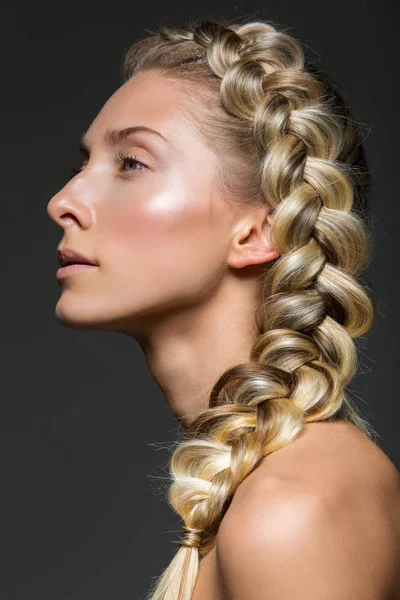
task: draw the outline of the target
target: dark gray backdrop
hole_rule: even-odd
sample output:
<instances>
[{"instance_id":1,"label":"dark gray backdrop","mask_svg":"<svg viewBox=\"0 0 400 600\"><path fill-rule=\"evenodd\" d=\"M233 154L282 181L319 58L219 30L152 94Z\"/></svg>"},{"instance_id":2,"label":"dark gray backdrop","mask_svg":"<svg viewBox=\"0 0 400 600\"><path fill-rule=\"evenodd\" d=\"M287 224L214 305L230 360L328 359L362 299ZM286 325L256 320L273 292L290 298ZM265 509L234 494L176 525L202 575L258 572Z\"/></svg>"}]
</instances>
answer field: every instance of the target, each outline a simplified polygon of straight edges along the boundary
<instances>
[{"instance_id":1,"label":"dark gray backdrop","mask_svg":"<svg viewBox=\"0 0 400 600\"><path fill-rule=\"evenodd\" d=\"M400 464L398 433L398 323L399 199L398 34L399 10L394 1L364 2L360 0L328 2L312 0L233 3L221 0L217 3L202 0L185 6L145 3L106 3L103 8L96 2L12 5L2 7L2 163L3 167L2 218L2 378L0 433L1 515L0 539L2 554L0 582L0 600L143 600L152 578L160 573L177 549L180 521L164 501L168 456L165 446L175 441L180 431L151 375L138 345L126 336L99 332L82 332L65 329L55 319L54 310L58 297L56 248L64 233L46 215L47 202L66 181L71 166L77 159L78 138L121 82L120 68L123 52L137 38L167 22L178 24L189 18L250 16L274 20L310 48L310 58L322 58L322 67L334 76L352 105L355 117L365 125L365 144L374 182L371 206L374 216L375 257L368 272L378 308L377 322L365 338L360 356L360 373L351 384L354 400L381 436L380 446L399 468Z\"/></svg>"}]
</instances>

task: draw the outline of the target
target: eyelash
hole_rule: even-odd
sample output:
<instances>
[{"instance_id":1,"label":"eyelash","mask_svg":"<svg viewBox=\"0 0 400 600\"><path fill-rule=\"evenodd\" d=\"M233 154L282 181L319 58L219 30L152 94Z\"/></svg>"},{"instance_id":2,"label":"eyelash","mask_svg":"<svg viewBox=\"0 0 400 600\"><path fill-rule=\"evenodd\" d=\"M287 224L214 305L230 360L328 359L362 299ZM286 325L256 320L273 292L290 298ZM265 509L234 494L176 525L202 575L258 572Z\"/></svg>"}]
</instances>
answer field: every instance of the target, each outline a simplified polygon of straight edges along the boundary
<instances>
[{"instance_id":1,"label":"eyelash","mask_svg":"<svg viewBox=\"0 0 400 600\"><path fill-rule=\"evenodd\" d=\"M149 168L145 164L138 160L138 158L134 155L127 154L121 151L115 156L114 161L118 166L124 166L127 162L131 161L139 164L146 169ZM73 165L70 174L70 180L82 171L82 166L80 167ZM133 171L139 170L137 169L133 169Z\"/></svg>"}]
</instances>

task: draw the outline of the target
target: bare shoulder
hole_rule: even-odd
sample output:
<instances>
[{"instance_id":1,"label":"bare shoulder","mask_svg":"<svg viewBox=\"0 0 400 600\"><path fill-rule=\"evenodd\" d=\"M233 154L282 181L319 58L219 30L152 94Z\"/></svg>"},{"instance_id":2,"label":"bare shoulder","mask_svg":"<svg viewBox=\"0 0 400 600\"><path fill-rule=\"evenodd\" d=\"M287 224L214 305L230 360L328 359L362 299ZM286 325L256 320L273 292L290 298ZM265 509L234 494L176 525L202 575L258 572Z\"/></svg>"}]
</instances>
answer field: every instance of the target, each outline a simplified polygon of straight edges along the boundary
<instances>
[{"instance_id":1,"label":"bare shoulder","mask_svg":"<svg viewBox=\"0 0 400 600\"><path fill-rule=\"evenodd\" d=\"M221 524L216 543L216 558L223 600L260 600L266 597L270 600L308 599L329 600L339 597L344 600L394 600L400 596L400 474L388 457L370 440L349 423L316 423L305 427L304 434L288 446L265 458L259 467L241 484Z\"/></svg>"}]
</instances>

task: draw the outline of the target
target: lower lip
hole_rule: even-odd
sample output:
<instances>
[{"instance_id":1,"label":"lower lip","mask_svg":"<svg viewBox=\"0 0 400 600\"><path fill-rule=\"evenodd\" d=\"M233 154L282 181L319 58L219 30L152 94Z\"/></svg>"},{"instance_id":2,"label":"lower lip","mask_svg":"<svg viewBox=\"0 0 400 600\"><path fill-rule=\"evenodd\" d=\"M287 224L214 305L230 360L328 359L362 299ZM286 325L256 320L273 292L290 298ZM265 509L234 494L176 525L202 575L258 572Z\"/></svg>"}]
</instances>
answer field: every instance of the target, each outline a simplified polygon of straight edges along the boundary
<instances>
[{"instance_id":1,"label":"lower lip","mask_svg":"<svg viewBox=\"0 0 400 600\"><path fill-rule=\"evenodd\" d=\"M71 274L72 274L97 268L97 265L79 264L73 264L61 268L56 271L56 277L58 280L63 278Z\"/></svg>"}]
</instances>

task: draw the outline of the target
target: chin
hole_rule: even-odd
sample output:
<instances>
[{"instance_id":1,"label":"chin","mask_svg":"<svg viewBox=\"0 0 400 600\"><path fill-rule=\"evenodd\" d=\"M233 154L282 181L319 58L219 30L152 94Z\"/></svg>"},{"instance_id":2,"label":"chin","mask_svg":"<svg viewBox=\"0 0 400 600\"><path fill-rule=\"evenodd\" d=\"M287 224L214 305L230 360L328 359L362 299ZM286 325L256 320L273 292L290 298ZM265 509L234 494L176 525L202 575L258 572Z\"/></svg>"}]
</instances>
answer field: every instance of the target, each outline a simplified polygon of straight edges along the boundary
<instances>
[{"instance_id":1,"label":"chin","mask_svg":"<svg viewBox=\"0 0 400 600\"><path fill-rule=\"evenodd\" d=\"M108 328L109 319L100 319L93 309L93 305L87 304L81 296L78 302L66 302L64 298L60 298L55 309L55 315L58 322L64 327L77 330L100 330Z\"/></svg>"},{"instance_id":2,"label":"chin","mask_svg":"<svg viewBox=\"0 0 400 600\"><path fill-rule=\"evenodd\" d=\"M122 333L129 332L134 324L133 316L125 317L117 312L110 310L105 307L101 310L100 306L95 306L93 302L85 301L84 296L81 294L77 301L65 297L61 297L58 302L55 309L55 315L58 322L64 327L75 330L107 331L120 332Z\"/></svg>"},{"instance_id":3,"label":"chin","mask_svg":"<svg viewBox=\"0 0 400 600\"><path fill-rule=\"evenodd\" d=\"M63 312L56 311L56 316L57 320L62 326L70 329L79 330L100 330L101 328L98 323L94 322L93 320L89 321Z\"/></svg>"}]
</instances>

